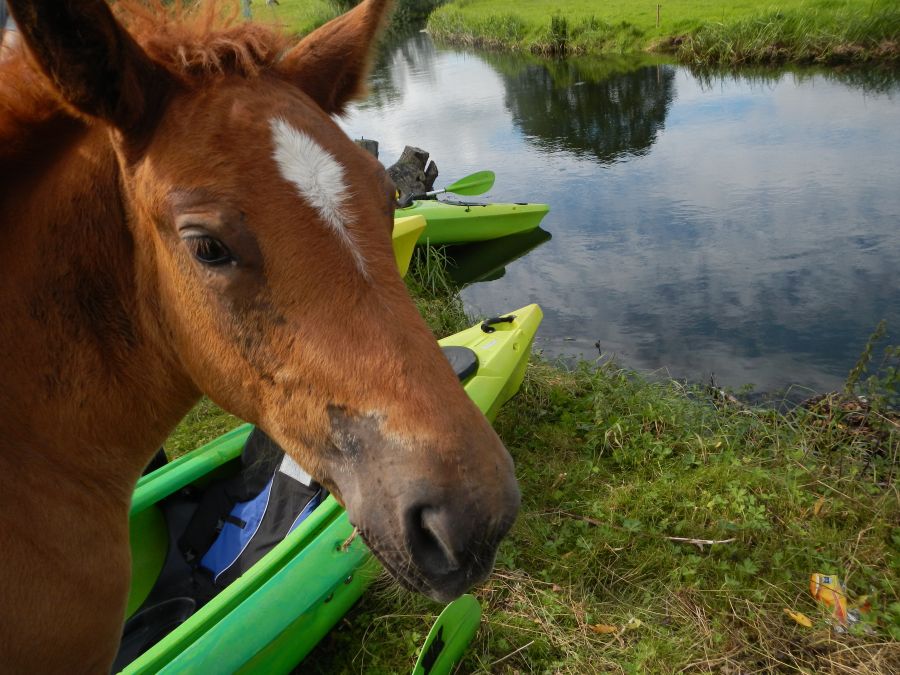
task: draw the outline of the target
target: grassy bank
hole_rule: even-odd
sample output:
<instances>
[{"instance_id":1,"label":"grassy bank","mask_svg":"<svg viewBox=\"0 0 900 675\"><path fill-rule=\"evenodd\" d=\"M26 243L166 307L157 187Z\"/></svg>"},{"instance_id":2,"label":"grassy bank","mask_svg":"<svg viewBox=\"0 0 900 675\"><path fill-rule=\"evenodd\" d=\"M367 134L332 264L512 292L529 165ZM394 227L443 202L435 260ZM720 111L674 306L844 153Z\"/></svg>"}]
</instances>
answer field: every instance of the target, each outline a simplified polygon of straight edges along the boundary
<instances>
[{"instance_id":1,"label":"grassy bank","mask_svg":"<svg viewBox=\"0 0 900 675\"><path fill-rule=\"evenodd\" d=\"M851 377L853 387L867 392L871 407L842 409L826 402L786 414L747 407L719 394L669 381L652 381L610 363L567 370L535 357L520 394L505 406L495 424L515 460L523 494L523 510L509 538L502 544L494 577L475 591L485 611L482 626L459 672L546 673L649 672L805 672L900 673L900 501L896 480L900 455L900 430L886 413L900 392L899 372L884 366L879 379L869 383L865 357ZM381 580L304 663L303 672L408 672L439 606ZM433 253L417 261L409 286L422 313L438 336L468 325L459 297L444 279L441 257ZM848 634L831 630L827 611L810 597L808 581L812 572L834 573L846 580L853 602L866 595L871 608ZM190 415L174 434L172 448L189 449L237 422L207 402ZM812 626L799 625L784 609L808 616Z\"/></svg>"},{"instance_id":2,"label":"grassy bank","mask_svg":"<svg viewBox=\"0 0 900 675\"><path fill-rule=\"evenodd\" d=\"M341 13L341 8L336 0L280 0L278 5L268 5L262 0L251 3L252 20L268 23L274 23L282 26L292 34L301 35L307 34Z\"/></svg>"},{"instance_id":3,"label":"grassy bank","mask_svg":"<svg viewBox=\"0 0 900 675\"><path fill-rule=\"evenodd\" d=\"M734 65L796 62L834 64L871 62L900 63L900 5L894 0L780 0L746 0L725 5L711 0L672 0L660 4L659 22L657 26L657 3L636 3L631 0L612 0L602 3L580 0L547 3L536 0L455 0L437 9L429 18L428 29L436 39L485 48L531 51L544 54L623 53L652 50L676 54L680 60L703 65Z\"/></svg>"},{"instance_id":4,"label":"grassy bank","mask_svg":"<svg viewBox=\"0 0 900 675\"><path fill-rule=\"evenodd\" d=\"M260 0L251 4L252 18L258 21L280 24L293 34L304 35L358 4L359 0L279 0L278 5L268 5ZM439 4L440 0L396 0L395 7L390 26L391 30L404 30L411 26L421 25L435 7Z\"/></svg>"}]
</instances>

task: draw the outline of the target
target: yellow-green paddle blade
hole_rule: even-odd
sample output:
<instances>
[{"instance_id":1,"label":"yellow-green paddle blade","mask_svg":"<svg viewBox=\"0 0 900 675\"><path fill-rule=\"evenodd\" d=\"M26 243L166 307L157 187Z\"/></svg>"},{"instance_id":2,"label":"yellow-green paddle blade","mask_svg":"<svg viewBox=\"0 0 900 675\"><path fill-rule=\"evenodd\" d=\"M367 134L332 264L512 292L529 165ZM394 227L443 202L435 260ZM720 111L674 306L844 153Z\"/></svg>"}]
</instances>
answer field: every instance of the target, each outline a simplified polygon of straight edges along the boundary
<instances>
[{"instance_id":1,"label":"yellow-green paddle blade","mask_svg":"<svg viewBox=\"0 0 900 675\"><path fill-rule=\"evenodd\" d=\"M466 651L480 624L481 610L479 603L472 595L466 594L455 600L445 607L433 626L427 637L413 671L413 675L448 675Z\"/></svg>"},{"instance_id":2,"label":"yellow-green paddle blade","mask_svg":"<svg viewBox=\"0 0 900 675\"><path fill-rule=\"evenodd\" d=\"M495 174L491 171L479 171L463 178L453 183L444 190L444 191L465 196L473 196L482 194L490 190L495 181Z\"/></svg>"}]
</instances>

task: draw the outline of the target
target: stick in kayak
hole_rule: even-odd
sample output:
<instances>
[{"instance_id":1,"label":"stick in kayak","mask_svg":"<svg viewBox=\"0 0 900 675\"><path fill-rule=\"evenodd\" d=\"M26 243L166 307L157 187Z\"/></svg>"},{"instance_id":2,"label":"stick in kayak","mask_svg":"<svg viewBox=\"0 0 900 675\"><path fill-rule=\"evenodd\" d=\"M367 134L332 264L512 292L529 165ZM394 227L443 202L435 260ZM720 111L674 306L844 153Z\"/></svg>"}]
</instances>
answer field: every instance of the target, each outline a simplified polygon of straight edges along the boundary
<instances>
[{"instance_id":1,"label":"stick in kayak","mask_svg":"<svg viewBox=\"0 0 900 675\"><path fill-rule=\"evenodd\" d=\"M479 171L463 178L442 189L426 192L425 197L433 197L439 194L448 192L464 196L473 196L482 194L490 190L495 181L495 174L491 171Z\"/></svg>"}]
</instances>

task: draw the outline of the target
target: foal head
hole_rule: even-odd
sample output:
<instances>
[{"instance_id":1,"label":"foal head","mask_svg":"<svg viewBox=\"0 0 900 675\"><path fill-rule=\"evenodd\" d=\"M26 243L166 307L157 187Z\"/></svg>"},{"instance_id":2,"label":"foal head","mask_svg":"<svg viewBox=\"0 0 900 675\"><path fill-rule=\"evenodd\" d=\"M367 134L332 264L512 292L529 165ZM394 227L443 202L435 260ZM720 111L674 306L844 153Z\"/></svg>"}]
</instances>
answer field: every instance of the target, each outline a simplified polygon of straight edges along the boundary
<instances>
[{"instance_id":1,"label":"foal head","mask_svg":"<svg viewBox=\"0 0 900 675\"><path fill-rule=\"evenodd\" d=\"M439 599L453 598L489 572L497 545L515 518L519 499L511 459L486 420L465 395L408 296L396 270L391 247L394 188L381 166L342 133L331 117L362 91L371 44L390 2L369 0L291 47L269 30L250 24L192 36L187 29L161 22L155 33L126 29L103 0L12 0L11 5L31 56L69 107L89 125L105 125L118 158L121 185L96 187L121 200L135 241L136 277L143 309L196 387L228 410L262 427L342 501L372 550L403 584ZM146 12L131 26L151 21Z\"/></svg>"}]
</instances>

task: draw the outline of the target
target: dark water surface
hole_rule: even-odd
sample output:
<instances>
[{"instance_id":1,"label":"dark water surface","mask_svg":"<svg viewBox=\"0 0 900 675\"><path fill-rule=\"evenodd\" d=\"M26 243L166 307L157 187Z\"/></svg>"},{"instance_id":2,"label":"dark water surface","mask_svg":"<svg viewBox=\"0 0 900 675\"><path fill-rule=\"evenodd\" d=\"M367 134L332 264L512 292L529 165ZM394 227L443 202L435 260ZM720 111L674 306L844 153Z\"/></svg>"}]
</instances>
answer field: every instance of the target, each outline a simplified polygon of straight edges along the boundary
<instances>
[{"instance_id":1,"label":"dark water surface","mask_svg":"<svg viewBox=\"0 0 900 675\"><path fill-rule=\"evenodd\" d=\"M816 390L838 388L878 322L886 318L896 344L900 338L900 79L878 74L791 73L702 77L673 64L633 66L622 75L622 65L599 60L540 61L524 56L474 54L434 47L427 35L418 35L387 54L374 73L372 95L342 122L350 134L380 140L382 161L390 165L408 143L429 150L441 170L440 185L481 169L494 169L499 177L487 201L546 201L552 208L543 225L553 236L520 258L462 292L469 310L489 315L538 301L547 315L537 343L547 354L597 356L595 342L625 365L644 370L666 369L672 376L704 381L714 372L719 382L734 388L749 383L766 392L796 384Z\"/></svg>"}]
</instances>

